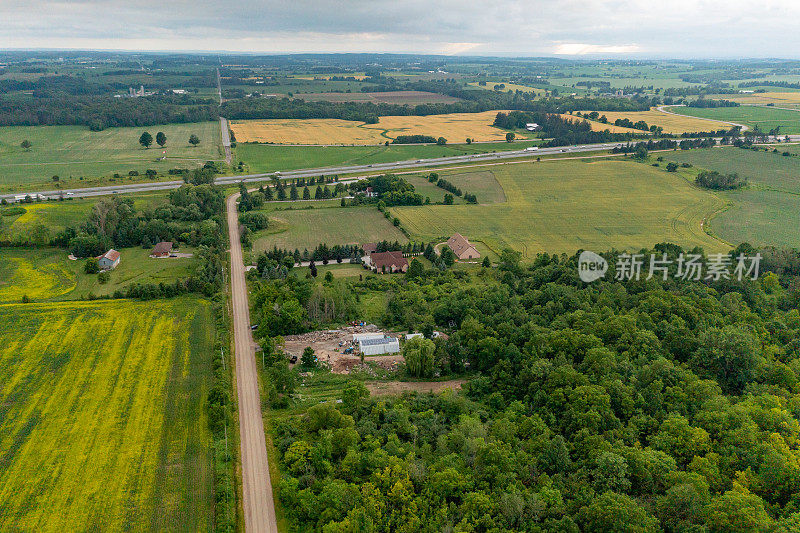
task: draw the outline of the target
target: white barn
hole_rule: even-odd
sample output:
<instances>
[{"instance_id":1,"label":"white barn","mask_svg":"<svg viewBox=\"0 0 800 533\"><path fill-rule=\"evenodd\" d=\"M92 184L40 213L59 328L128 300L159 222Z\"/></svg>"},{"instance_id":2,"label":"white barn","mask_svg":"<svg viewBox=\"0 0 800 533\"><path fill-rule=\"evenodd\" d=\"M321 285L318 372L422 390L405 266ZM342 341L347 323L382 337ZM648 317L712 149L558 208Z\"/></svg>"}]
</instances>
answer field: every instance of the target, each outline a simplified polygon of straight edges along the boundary
<instances>
[{"instance_id":1,"label":"white barn","mask_svg":"<svg viewBox=\"0 0 800 533\"><path fill-rule=\"evenodd\" d=\"M368 356L386 354L398 353L400 350L399 342L397 338L385 336L381 338L362 339L358 341L359 350L363 355Z\"/></svg>"}]
</instances>

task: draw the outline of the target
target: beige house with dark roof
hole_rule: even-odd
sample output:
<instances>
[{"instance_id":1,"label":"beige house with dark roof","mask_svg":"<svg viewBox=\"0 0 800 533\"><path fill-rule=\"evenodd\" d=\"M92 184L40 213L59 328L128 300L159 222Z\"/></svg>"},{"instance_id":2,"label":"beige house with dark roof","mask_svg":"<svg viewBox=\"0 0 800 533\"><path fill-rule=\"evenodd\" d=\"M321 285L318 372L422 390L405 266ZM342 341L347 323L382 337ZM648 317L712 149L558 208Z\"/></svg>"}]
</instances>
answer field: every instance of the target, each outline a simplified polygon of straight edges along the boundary
<instances>
[{"instance_id":1,"label":"beige house with dark roof","mask_svg":"<svg viewBox=\"0 0 800 533\"><path fill-rule=\"evenodd\" d=\"M455 254L458 260L466 260L477 259L481 257L475 246L470 243L467 239L457 232L447 241L447 245Z\"/></svg>"}]
</instances>

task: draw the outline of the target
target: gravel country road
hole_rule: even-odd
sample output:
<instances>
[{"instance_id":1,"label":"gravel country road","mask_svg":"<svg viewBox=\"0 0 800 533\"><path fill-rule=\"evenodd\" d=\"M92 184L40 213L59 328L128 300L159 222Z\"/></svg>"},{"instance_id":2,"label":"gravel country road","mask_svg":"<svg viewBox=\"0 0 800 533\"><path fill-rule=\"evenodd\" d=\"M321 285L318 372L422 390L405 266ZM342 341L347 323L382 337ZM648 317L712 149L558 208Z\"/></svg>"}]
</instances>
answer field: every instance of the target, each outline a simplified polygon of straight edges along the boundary
<instances>
[{"instance_id":1,"label":"gravel country road","mask_svg":"<svg viewBox=\"0 0 800 533\"><path fill-rule=\"evenodd\" d=\"M278 532L277 527L265 440L253 339L251 333L248 297L239 231L236 201L240 197L238 193L228 196L226 203L230 245L231 293L235 348L235 365L239 412L240 438L240 452L242 472L242 489L246 533Z\"/></svg>"}]
</instances>

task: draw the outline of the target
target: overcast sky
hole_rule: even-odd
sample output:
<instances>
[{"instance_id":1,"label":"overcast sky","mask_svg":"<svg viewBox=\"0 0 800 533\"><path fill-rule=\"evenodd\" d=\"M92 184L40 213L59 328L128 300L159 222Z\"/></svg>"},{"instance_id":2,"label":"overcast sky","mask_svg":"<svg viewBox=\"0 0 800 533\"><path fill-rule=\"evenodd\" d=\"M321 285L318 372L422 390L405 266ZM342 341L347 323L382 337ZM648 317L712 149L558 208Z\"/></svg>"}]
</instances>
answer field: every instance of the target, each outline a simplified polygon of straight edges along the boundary
<instances>
[{"instance_id":1,"label":"overcast sky","mask_svg":"<svg viewBox=\"0 0 800 533\"><path fill-rule=\"evenodd\" d=\"M626 57L800 57L800 3L796 0L447 0L217 0L60 0L0 0L0 48L55 48L200 51L234 51L276 53L299 52L399 52L474 55Z\"/></svg>"}]
</instances>

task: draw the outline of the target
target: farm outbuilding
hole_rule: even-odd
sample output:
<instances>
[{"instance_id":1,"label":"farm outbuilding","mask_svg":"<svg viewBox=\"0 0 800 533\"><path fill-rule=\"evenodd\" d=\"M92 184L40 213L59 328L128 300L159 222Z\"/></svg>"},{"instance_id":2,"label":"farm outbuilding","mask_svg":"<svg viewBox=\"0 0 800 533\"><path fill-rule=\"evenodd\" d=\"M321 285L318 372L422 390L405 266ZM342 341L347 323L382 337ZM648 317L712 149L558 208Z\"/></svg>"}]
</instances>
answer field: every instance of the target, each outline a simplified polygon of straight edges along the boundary
<instances>
[{"instance_id":1,"label":"farm outbuilding","mask_svg":"<svg viewBox=\"0 0 800 533\"><path fill-rule=\"evenodd\" d=\"M151 252L150 255L151 258L160 258L169 257L172 252L173 248L173 243L168 241L163 241L156 244L156 245Z\"/></svg>"},{"instance_id":2,"label":"farm outbuilding","mask_svg":"<svg viewBox=\"0 0 800 533\"><path fill-rule=\"evenodd\" d=\"M117 267L120 261L121 256L119 251L112 249L97 258L99 266L101 270L111 270Z\"/></svg>"},{"instance_id":3,"label":"farm outbuilding","mask_svg":"<svg viewBox=\"0 0 800 533\"><path fill-rule=\"evenodd\" d=\"M386 354L398 353L400 350L399 342L397 338L387 336L379 338L372 338L362 339L358 341L359 350L363 355L368 356Z\"/></svg>"}]
</instances>

